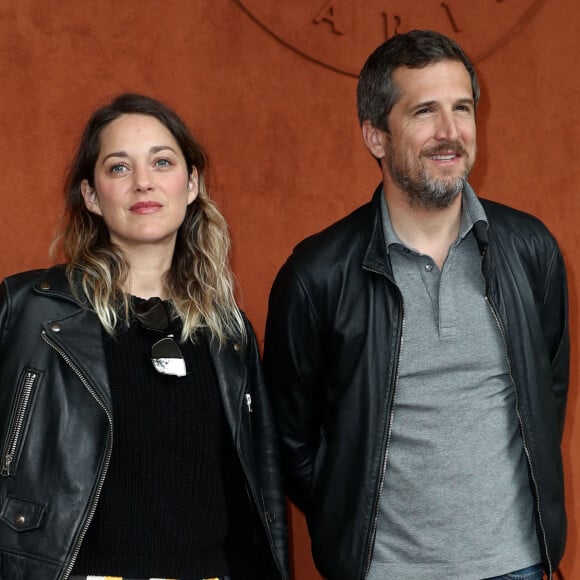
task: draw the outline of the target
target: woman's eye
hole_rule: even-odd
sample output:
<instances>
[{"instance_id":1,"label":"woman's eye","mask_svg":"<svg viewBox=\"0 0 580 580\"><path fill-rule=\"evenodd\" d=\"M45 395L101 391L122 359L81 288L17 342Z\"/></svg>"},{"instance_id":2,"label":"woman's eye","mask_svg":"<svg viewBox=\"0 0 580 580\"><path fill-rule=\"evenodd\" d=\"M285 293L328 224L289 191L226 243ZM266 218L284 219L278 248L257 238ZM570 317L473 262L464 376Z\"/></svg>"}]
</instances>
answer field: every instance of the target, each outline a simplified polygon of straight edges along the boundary
<instances>
[{"instance_id":1,"label":"woman's eye","mask_svg":"<svg viewBox=\"0 0 580 580\"><path fill-rule=\"evenodd\" d=\"M160 158L155 161L155 165L159 167L168 167L172 165L172 163L169 159L165 158Z\"/></svg>"},{"instance_id":2,"label":"woman's eye","mask_svg":"<svg viewBox=\"0 0 580 580\"><path fill-rule=\"evenodd\" d=\"M113 174L120 174L126 171L127 167L123 164L115 164L110 167L110 172Z\"/></svg>"}]
</instances>

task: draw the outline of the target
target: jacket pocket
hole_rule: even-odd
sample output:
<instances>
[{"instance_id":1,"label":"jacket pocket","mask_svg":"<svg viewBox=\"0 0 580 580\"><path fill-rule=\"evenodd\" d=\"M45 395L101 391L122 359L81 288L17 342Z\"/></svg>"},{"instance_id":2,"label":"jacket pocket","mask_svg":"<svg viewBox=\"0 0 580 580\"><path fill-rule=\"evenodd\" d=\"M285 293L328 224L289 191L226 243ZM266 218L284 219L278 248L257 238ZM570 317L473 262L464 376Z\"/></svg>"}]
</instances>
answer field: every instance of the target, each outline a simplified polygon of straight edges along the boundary
<instances>
[{"instance_id":1,"label":"jacket pocket","mask_svg":"<svg viewBox=\"0 0 580 580\"><path fill-rule=\"evenodd\" d=\"M42 374L39 370L27 369L20 376L12 404L2 449L0 476L9 477L15 473L23 446L25 435L29 425L33 406Z\"/></svg>"},{"instance_id":2,"label":"jacket pocket","mask_svg":"<svg viewBox=\"0 0 580 580\"><path fill-rule=\"evenodd\" d=\"M45 510L45 506L37 502L10 496L6 496L0 509L0 520L6 524L15 531L20 532L28 531L39 527Z\"/></svg>"}]
</instances>

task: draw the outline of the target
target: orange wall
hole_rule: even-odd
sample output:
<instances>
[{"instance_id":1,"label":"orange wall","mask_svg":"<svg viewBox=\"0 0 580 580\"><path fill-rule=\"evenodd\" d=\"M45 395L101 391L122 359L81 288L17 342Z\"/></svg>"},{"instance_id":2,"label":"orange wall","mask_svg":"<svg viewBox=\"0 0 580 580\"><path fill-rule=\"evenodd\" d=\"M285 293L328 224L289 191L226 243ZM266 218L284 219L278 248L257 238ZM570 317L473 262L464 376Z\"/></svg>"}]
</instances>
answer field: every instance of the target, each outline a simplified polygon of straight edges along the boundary
<instances>
[{"instance_id":1,"label":"orange wall","mask_svg":"<svg viewBox=\"0 0 580 580\"><path fill-rule=\"evenodd\" d=\"M206 146L213 162L214 194L229 221L234 239L234 266L242 288L241 299L261 338L265 319L267 295L275 273L296 242L366 201L379 179L378 169L363 147L355 113L355 78L315 61L335 58L320 34L330 34L344 45L336 55L353 57L358 69L366 55L365 34L370 24L358 13L357 29L348 11L336 9L338 32L327 21L297 20L309 7L324 8L324 2L297 2L293 10L267 0L245 2L254 16L264 13L295 34L289 43L283 34L271 34L235 0L178 0L72 1L21 0L0 5L0 120L0 152L2 180L0 191L0 275L48 264L47 249L59 213L63 175L83 123L92 109L120 91L139 91L161 98L182 113ZM570 524L568 550L562 567L567 579L580 577L578 549L580 538L580 463L577 440L578 383L578 279L580 272L576 223L580 219L579 106L580 95L579 38L580 13L576 0L512 1L499 4L512 11L533 3L535 10L513 32L510 42L500 43L478 65L484 94L479 116L479 160L471 180L481 195L533 212L545 221L559 239L568 263L571 294L572 384L564 446ZM459 23L473 28L455 35L491 47L499 16L488 13L490 3L472 1L473 18ZM315 579L302 518L292 510L295 577L301 580ZM434 10L421 12L421 22L452 34L451 23ZM347 47L356 30L358 41ZM382 40L373 27L372 39Z\"/></svg>"}]
</instances>

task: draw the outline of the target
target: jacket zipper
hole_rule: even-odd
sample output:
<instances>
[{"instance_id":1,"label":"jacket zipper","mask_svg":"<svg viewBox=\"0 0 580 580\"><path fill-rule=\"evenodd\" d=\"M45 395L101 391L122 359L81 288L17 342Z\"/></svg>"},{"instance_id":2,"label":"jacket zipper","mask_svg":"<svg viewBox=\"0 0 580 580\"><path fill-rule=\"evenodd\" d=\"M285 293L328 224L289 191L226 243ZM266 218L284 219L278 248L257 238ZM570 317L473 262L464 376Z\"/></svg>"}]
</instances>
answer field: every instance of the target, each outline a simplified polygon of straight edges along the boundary
<instances>
[{"instance_id":1,"label":"jacket zipper","mask_svg":"<svg viewBox=\"0 0 580 580\"><path fill-rule=\"evenodd\" d=\"M548 565L548 580L552 580L552 564L550 559L547 545L546 532L543 523L540 508L540 500L538 487L529 449L527 443L525 431L519 407L519 403L518 394L515 381L512 372L512 366L509 353L507 337L505 331L498 314L494 306L487 293L487 283L485 277L482 272L485 299L500 331L502 338L509 370L509 375L514 391L516 413L521 432L523 448L525 453L530 472L530 476L534 486L536 499L536 510L539 526L542 532L543 545L544 551ZM485 250L482 256L482 263L485 256Z\"/></svg>"},{"instance_id":2,"label":"jacket zipper","mask_svg":"<svg viewBox=\"0 0 580 580\"><path fill-rule=\"evenodd\" d=\"M282 576L284 576L282 563L278 562L278 554L271 535L270 526L270 520L271 516L266 512L266 506L261 488L260 489L260 497L256 497L256 491L251 483L252 479L248 477L248 470L243 455L239 450L239 446L236 444L240 461L245 478L248 483L248 487L253 501L255 505L260 507L260 511L270 545L272 553L275 558ZM247 393L243 393L239 401L237 417L238 417L238 439L239 437L239 430L242 424L241 416L243 411L243 403L244 399L249 413L252 413L252 403L251 394Z\"/></svg>"},{"instance_id":3,"label":"jacket zipper","mask_svg":"<svg viewBox=\"0 0 580 580\"><path fill-rule=\"evenodd\" d=\"M7 441L2 459L2 464L0 474L4 477L9 477L12 473L13 463L17 456L21 443L22 430L24 426L33 392L35 386L39 377L39 373L32 371L27 371L19 387L19 391L16 400L13 416L9 427Z\"/></svg>"},{"instance_id":4,"label":"jacket zipper","mask_svg":"<svg viewBox=\"0 0 580 580\"><path fill-rule=\"evenodd\" d=\"M376 504L369 539L366 546L367 556L363 579L367 577L370 570L372 559L373 547L375 542L380 511L380 499L386 475L386 469L391 440L393 420L395 407L396 391L400 374L400 364L402 353L403 338L405 323L405 318L404 307L401 294L399 292L401 303L401 325L398 342L399 346L398 350L396 372L393 386L393 390L389 420L387 428L387 437L383 455L383 461L381 469L380 480L376 495ZM385 277L398 289L395 282L390 277L379 271L368 268L366 269L370 271Z\"/></svg>"},{"instance_id":5,"label":"jacket zipper","mask_svg":"<svg viewBox=\"0 0 580 580\"><path fill-rule=\"evenodd\" d=\"M107 416L109 423L109 431L110 435L104 465L98 483L95 495L88 514L83 525L76 544L74 548L72 556L61 580L67 580L71 573L79 553L82 542L94 515L109 465L112 451L113 437L112 417L108 409L70 357L50 338L46 331L42 331L42 337L44 341L60 355L65 362L74 372L87 390L103 410Z\"/></svg>"}]
</instances>

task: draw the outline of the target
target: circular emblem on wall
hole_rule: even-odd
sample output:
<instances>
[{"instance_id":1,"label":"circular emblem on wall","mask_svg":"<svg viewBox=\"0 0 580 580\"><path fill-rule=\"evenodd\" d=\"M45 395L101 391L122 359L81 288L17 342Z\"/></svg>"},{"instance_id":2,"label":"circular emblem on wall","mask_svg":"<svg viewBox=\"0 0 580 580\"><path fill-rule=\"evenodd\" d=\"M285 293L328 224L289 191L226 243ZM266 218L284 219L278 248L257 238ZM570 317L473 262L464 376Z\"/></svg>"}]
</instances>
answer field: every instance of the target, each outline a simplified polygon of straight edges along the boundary
<instances>
[{"instance_id":1,"label":"circular emblem on wall","mask_svg":"<svg viewBox=\"0 0 580 580\"><path fill-rule=\"evenodd\" d=\"M368 55L380 44L395 34L418 28L436 30L456 39L473 61L479 61L497 51L514 37L537 12L544 0L301 0L237 0L240 5L262 26L278 40L303 56L337 72L357 76Z\"/></svg>"}]
</instances>

